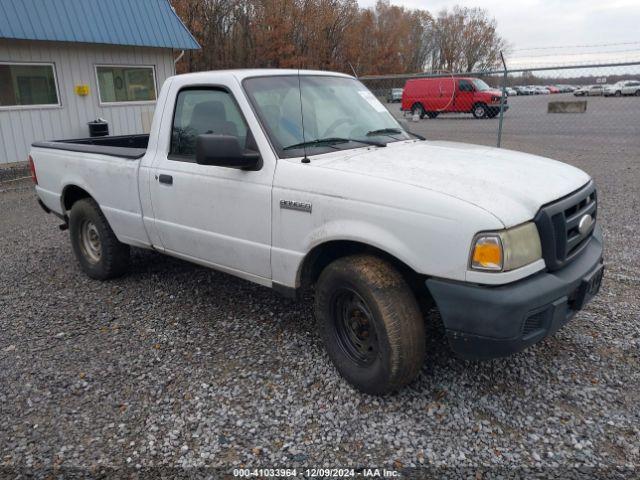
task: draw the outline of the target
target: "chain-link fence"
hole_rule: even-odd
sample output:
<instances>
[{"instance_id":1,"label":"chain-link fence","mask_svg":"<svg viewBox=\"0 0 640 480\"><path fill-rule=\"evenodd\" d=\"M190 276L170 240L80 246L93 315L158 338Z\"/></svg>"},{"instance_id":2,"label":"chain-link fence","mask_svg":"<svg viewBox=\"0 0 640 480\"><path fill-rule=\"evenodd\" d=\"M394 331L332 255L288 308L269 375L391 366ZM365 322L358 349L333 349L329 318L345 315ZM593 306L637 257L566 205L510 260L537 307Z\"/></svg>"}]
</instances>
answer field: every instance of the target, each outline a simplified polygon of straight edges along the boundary
<instances>
[{"instance_id":1,"label":"chain-link fence","mask_svg":"<svg viewBox=\"0 0 640 480\"><path fill-rule=\"evenodd\" d=\"M388 108L395 117L409 122L409 129L431 140L444 140L504 147L557 158L574 157L586 152L590 155L637 155L640 150L640 62L571 66L567 65L539 68L462 73L441 72L432 74L370 76L359 78Z\"/></svg>"}]
</instances>

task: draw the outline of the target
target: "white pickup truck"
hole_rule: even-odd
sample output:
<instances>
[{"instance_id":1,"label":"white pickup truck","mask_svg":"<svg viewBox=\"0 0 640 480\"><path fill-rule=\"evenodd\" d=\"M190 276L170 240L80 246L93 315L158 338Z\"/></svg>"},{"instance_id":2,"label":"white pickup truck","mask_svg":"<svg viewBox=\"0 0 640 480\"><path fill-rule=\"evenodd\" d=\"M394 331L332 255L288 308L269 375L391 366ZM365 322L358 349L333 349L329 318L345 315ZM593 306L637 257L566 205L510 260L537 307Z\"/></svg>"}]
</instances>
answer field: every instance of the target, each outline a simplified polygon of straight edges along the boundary
<instances>
[{"instance_id":1,"label":"white pickup truck","mask_svg":"<svg viewBox=\"0 0 640 480\"><path fill-rule=\"evenodd\" d=\"M598 292L603 273L601 229L596 221L597 203L595 184L585 172L556 161L512 151L455 143L427 141L407 132L359 80L343 74L292 70L237 70L179 75L166 80L159 97L150 134L34 143L29 160L41 206L62 218L81 269L92 278L104 280L124 274L128 266L129 246L152 249L247 279L291 296L310 286L315 289L315 316L329 355L339 372L361 391L379 394L400 388L419 374L425 356L425 331L420 299L433 300L440 312L452 351L466 358L487 358L513 354L557 331Z\"/></svg>"}]
</instances>

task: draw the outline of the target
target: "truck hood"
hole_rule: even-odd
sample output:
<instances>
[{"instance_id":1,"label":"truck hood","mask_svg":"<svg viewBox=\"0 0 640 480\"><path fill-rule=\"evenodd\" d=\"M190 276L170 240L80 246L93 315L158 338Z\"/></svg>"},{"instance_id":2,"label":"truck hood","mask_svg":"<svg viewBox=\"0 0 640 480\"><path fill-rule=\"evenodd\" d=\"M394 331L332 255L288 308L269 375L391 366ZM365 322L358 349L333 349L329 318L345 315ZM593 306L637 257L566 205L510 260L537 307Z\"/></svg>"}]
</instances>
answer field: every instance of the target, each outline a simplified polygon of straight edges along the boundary
<instances>
[{"instance_id":1,"label":"truck hood","mask_svg":"<svg viewBox=\"0 0 640 480\"><path fill-rule=\"evenodd\" d=\"M385 148L352 150L353 154L336 158L334 154L314 162L315 166L339 170L366 176L372 176L445 194L477 206L491 213L507 227L513 226L532 219L541 206L560 198L585 185L591 179L585 172L564 163L533 155L509 150L453 142L424 141L391 143Z\"/></svg>"}]
</instances>

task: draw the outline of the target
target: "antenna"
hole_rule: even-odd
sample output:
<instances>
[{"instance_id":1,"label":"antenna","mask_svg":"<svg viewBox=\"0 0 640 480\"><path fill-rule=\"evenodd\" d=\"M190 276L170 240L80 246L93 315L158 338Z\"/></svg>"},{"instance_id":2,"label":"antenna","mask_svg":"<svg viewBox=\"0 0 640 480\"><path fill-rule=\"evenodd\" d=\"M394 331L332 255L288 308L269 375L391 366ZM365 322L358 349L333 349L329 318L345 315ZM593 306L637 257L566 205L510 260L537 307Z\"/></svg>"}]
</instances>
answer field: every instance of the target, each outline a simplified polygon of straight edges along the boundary
<instances>
[{"instance_id":1,"label":"antenna","mask_svg":"<svg viewBox=\"0 0 640 480\"><path fill-rule=\"evenodd\" d=\"M303 106L302 100L301 81L300 70L298 67L298 75L299 93L300 103L301 117L302 137L304 157L301 161L301 163L310 163L310 160L307 156L307 154L305 142L306 142L304 125Z\"/></svg>"}]
</instances>

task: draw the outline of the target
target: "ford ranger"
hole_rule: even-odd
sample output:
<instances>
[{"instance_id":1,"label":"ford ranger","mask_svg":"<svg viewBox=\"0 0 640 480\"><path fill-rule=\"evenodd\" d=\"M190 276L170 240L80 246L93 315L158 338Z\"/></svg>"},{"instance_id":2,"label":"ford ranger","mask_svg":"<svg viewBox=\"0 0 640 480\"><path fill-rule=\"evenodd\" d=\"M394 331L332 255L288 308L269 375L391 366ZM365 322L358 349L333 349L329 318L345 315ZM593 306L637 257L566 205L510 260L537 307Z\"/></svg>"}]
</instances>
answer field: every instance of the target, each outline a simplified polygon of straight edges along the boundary
<instances>
[{"instance_id":1,"label":"ford ranger","mask_svg":"<svg viewBox=\"0 0 640 480\"><path fill-rule=\"evenodd\" d=\"M567 164L514 151L447 142L428 141L408 132L358 79L338 73L289 70L237 70L179 75L166 80L157 103L150 134L41 142L33 144L28 161L41 207L61 218L80 268L91 278L105 280L121 275L127 270L130 247L146 248L235 275L293 297L304 289L313 288L318 330L339 373L361 391L378 394L398 389L419 375L426 352L424 317L420 308L425 298L439 309L451 349L466 359L483 359L514 354L550 335L566 324L598 291L603 274L601 229L597 220L597 196L594 182L586 173Z\"/></svg>"}]
</instances>

